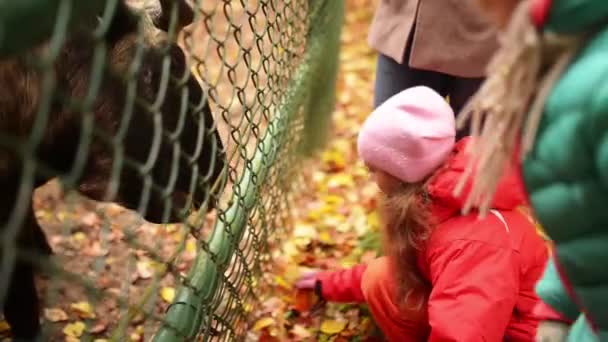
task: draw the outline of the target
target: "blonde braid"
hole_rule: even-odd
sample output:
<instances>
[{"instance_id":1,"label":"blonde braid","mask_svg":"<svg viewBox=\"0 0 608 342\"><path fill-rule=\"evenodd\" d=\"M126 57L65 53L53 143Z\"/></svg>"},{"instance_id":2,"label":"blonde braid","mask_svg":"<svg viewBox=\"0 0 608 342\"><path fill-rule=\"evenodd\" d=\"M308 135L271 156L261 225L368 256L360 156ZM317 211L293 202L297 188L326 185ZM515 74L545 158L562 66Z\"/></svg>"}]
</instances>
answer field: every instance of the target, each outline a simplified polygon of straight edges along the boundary
<instances>
[{"instance_id":1,"label":"blonde braid","mask_svg":"<svg viewBox=\"0 0 608 342\"><path fill-rule=\"evenodd\" d=\"M581 45L582 37L558 36L539 32L532 24L528 10L530 2L522 1L517 7L501 41L501 48L489 63L487 79L476 94L472 97L459 116L458 124L461 128L470 118L473 140L469 152L472 158L463 176L455 190L455 194L460 197L466 181L473 176L473 187L463 209L466 214L472 207L479 207L481 213L485 214L489 208L492 198L504 169L512 159L523 127L522 158L531 149L547 96Z\"/></svg>"}]
</instances>

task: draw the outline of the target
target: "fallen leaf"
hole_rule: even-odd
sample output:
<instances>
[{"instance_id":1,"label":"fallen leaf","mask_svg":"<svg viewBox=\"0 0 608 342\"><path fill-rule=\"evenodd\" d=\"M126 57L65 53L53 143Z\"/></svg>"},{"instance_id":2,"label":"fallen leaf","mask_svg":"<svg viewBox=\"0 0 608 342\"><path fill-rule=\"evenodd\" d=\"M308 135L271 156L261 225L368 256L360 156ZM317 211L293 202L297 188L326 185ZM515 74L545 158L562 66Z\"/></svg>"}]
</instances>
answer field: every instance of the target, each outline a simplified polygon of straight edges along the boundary
<instances>
[{"instance_id":1,"label":"fallen leaf","mask_svg":"<svg viewBox=\"0 0 608 342\"><path fill-rule=\"evenodd\" d=\"M270 317L266 317L259 320L254 324L253 329L255 331L259 331L268 327L269 327L275 323L275 322L274 318Z\"/></svg>"},{"instance_id":2,"label":"fallen leaf","mask_svg":"<svg viewBox=\"0 0 608 342\"><path fill-rule=\"evenodd\" d=\"M81 217L80 222L81 225L88 227L94 227L99 225L100 224L100 220L96 213L92 212L89 212Z\"/></svg>"},{"instance_id":3,"label":"fallen leaf","mask_svg":"<svg viewBox=\"0 0 608 342\"><path fill-rule=\"evenodd\" d=\"M341 332L346 328L347 322L343 321L333 320L326 320L322 322L320 329L322 333L329 335L333 335L337 334Z\"/></svg>"},{"instance_id":4,"label":"fallen leaf","mask_svg":"<svg viewBox=\"0 0 608 342\"><path fill-rule=\"evenodd\" d=\"M97 339L93 340L93 342L109 342L109 340L105 339Z\"/></svg>"},{"instance_id":5,"label":"fallen leaf","mask_svg":"<svg viewBox=\"0 0 608 342\"><path fill-rule=\"evenodd\" d=\"M0 320L0 333L4 333L10 331L10 327L8 323L4 320Z\"/></svg>"},{"instance_id":6,"label":"fallen leaf","mask_svg":"<svg viewBox=\"0 0 608 342\"><path fill-rule=\"evenodd\" d=\"M353 178L350 174L340 173L330 178L327 184L328 188L336 188L341 187L350 188L354 187L355 183Z\"/></svg>"},{"instance_id":7,"label":"fallen leaf","mask_svg":"<svg viewBox=\"0 0 608 342\"><path fill-rule=\"evenodd\" d=\"M141 260L136 263L136 268L138 277L142 279L148 279L152 277L154 273L154 272L150 264L147 260Z\"/></svg>"},{"instance_id":8,"label":"fallen leaf","mask_svg":"<svg viewBox=\"0 0 608 342\"><path fill-rule=\"evenodd\" d=\"M60 221L64 221L66 219L67 215L65 212L58 212L56 215L58 220Z\"/></svg>"},{"instance_id":9,"label":"fallen leaf","mask_svg":"<svg viewBox=\"0 0 608 342\"><path fill-rule=\"evenodd\" d=\"M83 333L85 329L85 325L83 322L77 321L79 322L70 323L68 324L64 327L63 332L66 336L74 338L78 338L78 337L82 336Z\"/></svg>"},{"instance_id":10,"label":"fallen leaf","mask_svg":"<svg viewBox=\"0 0 608 342\"><path fill-rule=\"evenodd\" d=\"M72 235L72 238L75 240L73 241L81 242L85 240L86 240L87 236L82 232L76 232L76 233Z\"/></svg>"},{"instance_id":11,"label":"fallen leaf","mask_svg":"<svg viewBox=\"0 0 608 342\"><path fill-rule=\"evenodd\" d=\"M271 297L262 302L262 307L264 311L274 312L277 311L284 306L283 302L280 298L276 297Z\"/></svg>"},{"instance_id":12,"label":"fallen leaf","mask_svg":"<svg viewBox=\"0 0 608 342\"><path fill-rule=\"evenodd\" d=\"M319 241L327 245L334 245L335 243L334 239L331 236L329 232L325 231L319 234Z\"/></svg>"},{"instance_id":13,"label":"fallen leaf","mask_svg":"<svg viewBox=\"0 0 608 342\"><path fill-rule=\"evenodd\" d=\"M146 317L142 314L144 313L138 312L132 320L131 318L131 324L140 324L144 322L145 318Z\"/></svg>"},{"instance_id":14,"label":"fallen leaf","mask_svg":"<svg viewBox=\"0 0 608 342\"><path fill-rule=\"evenodd\" d=\"M307 328L302 325L298 324L295 324L291 331L294 336L301 339L306 339L311 338L313 334L312 334L310 330L306 329Z\"/></svg>"},{"instance_id":15,"label":"fallen leaf","mask_svg":"<svg viewBox=\"0 0 608 342\"><path fill-rule=\"evenodd\" d=\"M168 303L172 303L175 297L175 289L171 287L163 287L161 290L161 296L164 301Z\"/></svg>"},{"instance_id":16,"label":"fallen leaf","mask_svg":"<svg viewBox=\"0 0 608 342\"><path fill-rule=\"evenodd\" d=\"M297 289L295 292L295 298L294 303L295 309L301 312L308 312L314 304L314 296L315 298L314 291Z\"/></svg>"},{"instance_id":17,"label":"fallen leaf","mask_svg":"<svg viewBox=\"0 0 608 342\"><path fill-rule=\"evenodd\" d=\"M133 333L131 333L130 337L131 341L143 341L143 338L144 330L142 325L138 325Z\"/></svg>"},{"instance_id":18,"label":"fallen leaf","mask_svg":"<svg viewBox=\"0 0 608 342\"><path fill-rule=\"evenodd\" d=\"M344 169L346 165L346 161L343 154L338 151L325 151L322 155L322 159L323 163L327 166L330 171L339 171Z\"/></svg>"},{"instance_id":19,"label":"fallen leaf","mask_svg":"<svg viewBox=\"0 0 608 342\"><path fill-rule=\"evenodd\" d=\"M196 242L195 240L189 239L186 244L186 249L185 247L186 252L191 253L195 253L196 251Z\"/></svg>"},{"instance_id":20,"label":"fallen leaf","mask_svg":"<svg viewBox=\"0 0 608 342\"><path fill-rule=\"evenodd\" d=\"M93 334L99 334L103 332L107 329L107 323L105 322L101 322L96 324L91 328L88 331ZM104 341L106 340L100 339L100 341Z\"/></svg>"},{"instance_id":21,"label":"fallen leaf","mask_svg":"<svg viewBox=\"0 0 608 342\"><path fill-rule=\"evenodd\" d=\"M299 223L298 225L297 223L293 233L294 237L298 238L302 237L303 238L316 238L317 234L317 233L316 229L312 226L308 224L303 223Z\"/></svg>"},{"instance_id":22,"label":"fallen leaf","mask_svg":"<svg viewBox=\"0 0 608 342\"><path fill-rule=\"evenodd\" d=\"M275 275L275 282L277 285L286 289L290 289L293 287L282 277L277 275L276 277Z\"/></svg>"},{"instance_id":23,"label":"fallen leaf","mask_svg":"<svg viewBox=\"0 0 608 342\"><path fill-rule=\"evenodd\" d=\"M70 305L70 308L74 310L81 318L86 319L92 319L96 318L96 316L90 303L85 301L81 301L83 302L74 303Z\"/></svg>"},{"instance_id":24,"label":"fallen leaf","mask_svg":"<svg viewBox=\"0 0 608 342\"><path fill-rule=\"evenodd\" d=\"M44 315L47 320L51 322L58 322L67 321L68 319L68 315L62 309L58 308L47 308L45 309L44 310Z\"/></svg>"},{"instance_id":25,"label":"fallen leaf","mask_svg":"<svg viewBox=\"0 0 608 342\"><path fill-rule=\"evenodd\" d=\"M85 250L85 254L88 256L95 257L99 257L106 256L109 252L110 251L106 248L102 248L100 243L98 242L100 241L94 241L90 246L90 247Z\"/></svg>"}]
</instances>

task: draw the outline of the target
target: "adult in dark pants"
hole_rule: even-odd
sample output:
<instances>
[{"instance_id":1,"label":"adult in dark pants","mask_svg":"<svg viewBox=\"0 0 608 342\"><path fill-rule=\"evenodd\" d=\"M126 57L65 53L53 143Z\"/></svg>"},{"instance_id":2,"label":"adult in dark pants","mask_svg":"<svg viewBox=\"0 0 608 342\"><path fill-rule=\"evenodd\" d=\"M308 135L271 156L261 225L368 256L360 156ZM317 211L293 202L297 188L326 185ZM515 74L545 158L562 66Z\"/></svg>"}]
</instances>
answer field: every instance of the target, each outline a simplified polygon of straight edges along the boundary
<instances>
[{"instance_id":1,"label":"adult in dark pants","mask_svg":"<svg viewBox=\"0 0 608 342\"><path fill-rule=\"evenodd\" d=\"M483 80L486 66L492 54L498 47L495 29L490 21L484 17L475 0L381 0L374 17L369 36L369 44L379 53L376 76L374 106L376 107L395 94L412 86L425 85L450 98L450 103L455 113L459 113L471 95L475 93ZM468 129L458 131L458 138L469 134Z\"/></svg>"}]
</instances>

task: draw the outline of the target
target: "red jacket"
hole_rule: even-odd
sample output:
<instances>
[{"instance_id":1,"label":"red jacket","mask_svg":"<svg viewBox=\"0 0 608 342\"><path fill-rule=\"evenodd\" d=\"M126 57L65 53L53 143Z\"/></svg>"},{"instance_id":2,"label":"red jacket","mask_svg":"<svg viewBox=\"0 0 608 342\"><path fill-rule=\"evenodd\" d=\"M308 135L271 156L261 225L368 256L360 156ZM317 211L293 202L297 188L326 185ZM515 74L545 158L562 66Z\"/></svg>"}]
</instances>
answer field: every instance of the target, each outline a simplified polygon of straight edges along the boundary
<instances>
[{"instance_id":1,"label":"red jacket","mask_svg":"<svg viewBox=\"0 0 608 342\"><path fill-rule=\"evenodd\" d=\"M460 214L470 185L465 188L465 194L458 198L453 195L453 190L463 174L467 161L464 151L469 139L460 140L445 166L439 170L429 184L427 190L432 199L431 213L437 223L423 251L419 253L418 264L423 274L432 286L427 307L429 333L428 341L457 341L461 342L480 341L533 341L539 320L532 311L539 300L535 293L535 283L540 277L547 259L546 244L536 231L534 224L517 208L527 203L519 171L508 170L500 183L492 204L495 211L482 218L475 212L465 216ZM366 300L360 287L367 265L359 265L351 269L334 272L323 273L317 278L321 281L323 296L329 301L352 302L362 302Z\"/></svg>"}]
</instances>

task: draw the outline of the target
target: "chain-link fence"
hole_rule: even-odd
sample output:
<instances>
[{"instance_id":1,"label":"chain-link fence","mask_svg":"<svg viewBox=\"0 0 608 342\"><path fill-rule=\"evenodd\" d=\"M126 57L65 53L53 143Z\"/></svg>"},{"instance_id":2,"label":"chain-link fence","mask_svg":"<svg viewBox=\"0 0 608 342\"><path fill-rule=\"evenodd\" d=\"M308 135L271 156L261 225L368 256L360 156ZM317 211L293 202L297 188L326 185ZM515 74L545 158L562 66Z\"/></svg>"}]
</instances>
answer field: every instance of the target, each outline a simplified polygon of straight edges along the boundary
<instances>
[{"instance_id":1,"label":"chain-link fence","mask_svg":"<svg viewBox=\"0 0 608 342\"><path fill-rule=\"evenodd\" d=\"M300 158L321 145L332 109L343 8L342 0L86 0L0 0L0 300L11 331L0 332L17 340L83 340L108 339L119 341L243 340L247 334L248 318L256 303L260 263L264 262L270 241L288 225L290 197L297 179Z\"/></svg>"}]
</instances>

